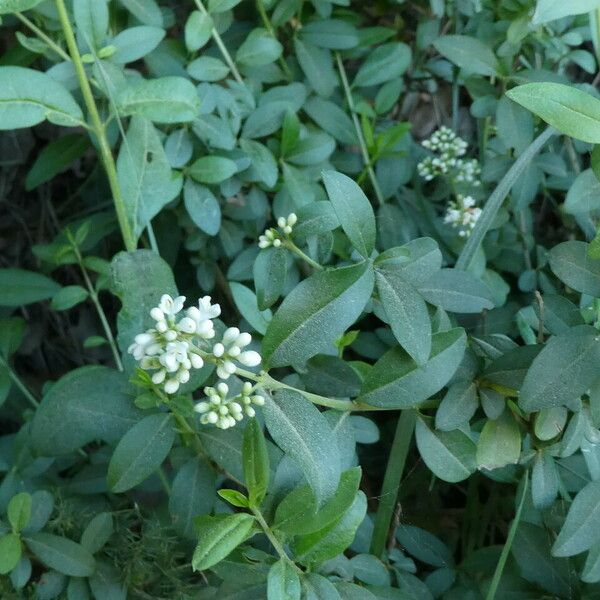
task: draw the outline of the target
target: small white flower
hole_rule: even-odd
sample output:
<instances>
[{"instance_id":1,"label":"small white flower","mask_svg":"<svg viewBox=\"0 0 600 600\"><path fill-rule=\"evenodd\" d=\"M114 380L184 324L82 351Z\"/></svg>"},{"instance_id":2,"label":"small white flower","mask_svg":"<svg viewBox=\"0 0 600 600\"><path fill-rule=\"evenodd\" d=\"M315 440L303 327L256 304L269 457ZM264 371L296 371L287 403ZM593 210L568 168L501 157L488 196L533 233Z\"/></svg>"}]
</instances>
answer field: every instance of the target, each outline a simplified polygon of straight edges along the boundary
<instances>
[{"instance_id":1,"label":"small white flower","mask_svg":"<svg viewBox=\"0 0 600 600\"><path fill-rule=\"evenodd\" d=\"M177 325L178 330L185 333L191 334L195 333L197 328L197 322L193 319L188 316L181 319Z\"/></svg>"},{"instance_id":2,"label":"small white flower","mask_svg":"<svg viewBox=\"0 0 600 600\"><path fill-rule=\"evenodd\" d=\"M164 294L161 298L158 307L166 316L174 316L182 310L185 300L185 296L179 296L174 299L168 294Z\"/></svg>"},{"instance_id":3,"label":"small white flower","mask_svg":"<svg viewBox=\"0 0 600 600\"><path fill-rule=\"evenodd\" d=\"M237 359L240 363L248 367L254 367L259 365L262 359L259 353L255 351L249 350L250 351L245 351L240 354Z\"/></svg>"},{"instance_id":4,"label":"small white flower","mask_svg":"<svg viewBox=\"0 0 600 600\"><path fill-rule=\"evenodd\" d=\"M164 389L167 394L174 394L178 391L180 384L180 382L176 379L170 379L164 384Z\"/></svg>"},{"instance_id":5,"label":"small white flower","mask_svg":"<svg viewBox=\"0 0 600 600\"><path fill-rule=\"evenodd\" d=\"M456 201L450 203L443 221L458 229L458 233L459 237L464 238L468 237L475 226L482 213L482 209L476 206L476 200L470 196L465 197L458 195Z\"/></svg>"}]
</instances>

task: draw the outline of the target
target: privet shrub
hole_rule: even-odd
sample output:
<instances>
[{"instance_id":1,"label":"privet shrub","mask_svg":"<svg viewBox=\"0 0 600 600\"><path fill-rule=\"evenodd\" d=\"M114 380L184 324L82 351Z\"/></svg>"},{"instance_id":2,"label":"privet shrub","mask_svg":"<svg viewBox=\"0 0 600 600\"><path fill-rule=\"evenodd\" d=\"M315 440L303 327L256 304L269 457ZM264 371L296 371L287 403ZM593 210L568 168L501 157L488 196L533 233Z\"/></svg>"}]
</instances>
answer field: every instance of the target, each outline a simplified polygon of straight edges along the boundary
<instances>
[{"instance_id":1,"label":"privet shrub","mask_svg":"<svg viewBox=\"0 0 600 600\"><path fill-rule=\"evenodd\" d=\"M506 0L256 0L0 0L2 54L0 60L0 244L0 594L1 598L295 600L599 598L600 594L600 332L600 197L599 0Z\"/></svg>"}]
</instances>

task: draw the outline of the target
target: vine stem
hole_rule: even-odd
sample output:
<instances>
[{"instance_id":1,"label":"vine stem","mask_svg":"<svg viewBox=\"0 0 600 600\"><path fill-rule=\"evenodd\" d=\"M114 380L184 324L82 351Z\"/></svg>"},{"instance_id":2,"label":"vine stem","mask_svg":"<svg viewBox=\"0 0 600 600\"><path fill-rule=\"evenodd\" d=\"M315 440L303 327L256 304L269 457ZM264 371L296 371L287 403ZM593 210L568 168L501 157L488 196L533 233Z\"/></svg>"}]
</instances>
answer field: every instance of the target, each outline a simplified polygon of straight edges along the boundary
<instances>
[{"instance_id":1,"label":"vine stem","mask_svg":"<svg viewBox=\"0 0 600 600\"><path fill-rule=\"evenodd\" d=\"M311 393L306 391L286 384L275 379L265 372L258 375L245 369L237 368L235 373L258 384L258 387L264 387L272 391L275 391L284 389L296 392L302 395L307 399L315 404L329 408L333 408L344 412L359 411L394 410L369 405L350 400L345 400L326 397Z\"/></svg>"},{"instance_id":2,"label":"vine stem","mask_svg":"<svg viewBox=\"0 0 600 600\"><path fill-rule=\"evenodd\" d=\"M457 260L455 268L461 270L467 270L471 263L487 232L492 225L498 211L514 184L521 175L532 159L541 149L555 132L554 128L548 127L540 134L518 158L499 183L488 199L477 222Z\"/></svg>"},{"instance_id":3,"label":"vine stem","mask_svg":"<svg viewBox=\"0 0 600 600\"><path fill-rule=\"evenodd\" d=\"M336 52L336 60L346 99L351 115L359 143L364 164L368 174L375 194L379 204L383 205L385 201L380 187L371 163L365 139L363 133L356 111L353 98L343 62L339 52Z\"/></svg>"},{"instance_id":4,"label":"vine stem","mask_svg":"<svg viewBox=\"0 0 600 600\"><path fill-rule=\"evenodd\" d=\"M523 488L516 514L508 533L507 539L503 548L500 558L496 567L490 587L486 596L486 600L494 600L500 580L512 546L519 525L528 487L529 471L526 470Z\"/></svg>"},{"instance_id":5,"label":"vine stem","mask_svg":"<svg viewBox=\"0 0 600 600\"><path fill-rule=\"evenodd\" d=\"M397 500L401 481L416 422L416 411L408 409L402 411L398 419L392 447L390 453L382 486L378 508L375 520L370 552L380 558L384 553Z\"/></svg>"},{"instance_id":6,"label":"vine stem","mask_svg":"<svg viewBox=\"0 0 600 600\"><path fill-rule=\"evenodd\" d=\"M118 180L115 162L106 134L105 129L100 117L79 51L64 0L55 0L60 22L74 67L82 94L92 123L92 130L98 142L100 154L108 180L111 191L119 225L125 246L128 251L134 251L136 247L136 241L128 219L124 201Z\"/></svg>"},{"instance_id":7,"label":"vine stem","mask_svg":"<svg viewBox=\"0 0 600 600\"><path fill-rule=\"evenodd\" d=\"M252 512L262 529L268 539L273 546L280 558L288 562L295 567L296 571L301 571L290 558L280 542L275 535L265 520L259 509L255 507L250 507L251 512Z\"/></svg>"},{"instance_id":8,"label":"vine stem","mask_svg":"<svg viewBox=\"0 0 600 600\"><path fill-rule=\"evenodd\" d=\"M30 20L20 12L15 12L14 15L18 19L36 35L41 40L45 43L57 54L65 61L70 62L71 58L64 50Z\"/></svg>"},{"instance_id":9,"label":"vine stem","mask_svg":"<svg viewBox=\"0 0 600 600\"><path fill-rule=\"evenodd\" d=\"M267 14L262 0L256 0L256 6L262 21L265 28L272 37L277 41L277 36L272 24ZM285 75L288 80L292 79L292 74L287 64L283 58L283 56L279 56L278 61Z\"/></svg>"},{"instance_id":10,"label":"vine stem","mask_svg":"<svg viewBox=\"0 0 600 600\"><path fill-rule=\"evenodd\" d=\"M34 408L38 408L40 404L39 401L35 398L31 392L16 373L11 367L6 359L0 354L0 364L4 365L8 372L10 378L21 392Z\"/></svg>"},{"instance_id":11,"label":"vine stem","mask_svg":"<svg viewBox=\"0 0 600 600\"><path fill-rule=\"evenodd\" d=\"M67 228L67 236L75 253L84 281L99 318L108 342L111 348L115 363L119 371L123 372L123 366L117 346L105 313L100 303L98 295L90 279L78 246L70 230Z\"/></svg>"},{"instance_id":12,"label":"vine stem","mask_svg":"<svg viewBox=\"0 0 600 600\"><path fill-rule=\"evenodd\" d=\"M282 242L282 246L286 248L303 260L312 267L316 270L323 270L323 266L318 263L305 253L289 239L283 239Z\"/></svg>"},{"instance_id":13,"label":"vine stem","mask_svg":"<svg viewBox=\"0 0 600 600\"><path fill-rule=\"evenodd\" d=\"M245 88L248 89L238 70L220 35L214 26L211 28L211 35L229 68L237 82ZM200 12L204 15L210 17L209 13L203 4L201 0L194 0L195 3Z\"/></svg>"}]
</instances>

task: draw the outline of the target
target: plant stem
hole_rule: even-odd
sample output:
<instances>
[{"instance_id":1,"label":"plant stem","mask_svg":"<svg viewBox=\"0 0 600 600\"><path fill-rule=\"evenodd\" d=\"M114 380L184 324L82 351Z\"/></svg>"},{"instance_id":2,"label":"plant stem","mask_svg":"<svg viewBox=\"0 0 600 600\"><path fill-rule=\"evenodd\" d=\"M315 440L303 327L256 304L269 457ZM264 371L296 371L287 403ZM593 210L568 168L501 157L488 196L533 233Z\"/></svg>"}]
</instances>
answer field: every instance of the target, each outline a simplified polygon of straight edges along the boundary
<instances>
[{"instance_id":1,"label":"plant stem","mask_svg":"<svg viewBox=\"0 0 600 600\"><path fill-rule=\"evenodd\" d=\"M506 562L508 558L512 544L518 528L525 499L528 487L529 470L526 470L523 489L515 517L509 530L508 535L495 571L490 587L486 596L486 600L494 600Z\"/></svg>"},{"instance_id":2,"label":"plant stem","mask_svg":"<svg viewBox=\"0 0 600 600\"><path fill-rule=\"evenodd\" d=\"M134 251L136 247L136 241L128 219L124 201L118 180L114 158L106 134L104 126L101 120L77 45L74 34L64 0L55 0L60 22L75 70L83 97L92 123L92 129L98 141L100 155L105 169L111 191L113 196L113 200L123 240L127 251Z\"/></svg>"},{"instance_id":3,"label":"plant stem","mask_svg":"<svg viewBox=\"0 0 600 600\"><path fill-rule=\"evenodd\" d=\"M289 557L281 544L268 525L259 509L256 507L250 507L250 509L257 520L263 531L276 551L280 558L287 561L295 567L299 571L298 567L295 564Z\"/></svg>"},{"instance_id":4,"label":"plant stem","mask_svg":"<svg viewBox=\"0 0 600 600\"><path fill-rule=\"evenodd\" d=\"M350 87L345 69L339 52L336 52L336 60L346 99L351 115L359 143L364 164L368 174L375 194L378 201L379 205L383 205L385 201L371 163L366 143L358 117L355 108Z\"/></svg>"},{"instance_id":5,"label":"plant stem","mask_svg":"<svg viewBox=\"0 0 600 600\"><path fill-rule=\"evenodd\" d=\"M220 35L214 26L211 28L211 35L235 79L241 85L246 88L247 87L239 72ZM195 4L203 15L210 16L203 4L201 0L194 0Z\"/></svg>"},{"instance_id":6,"label":"plant stem","mask_svg":"<svg viewBox=\"0 0 600 600\"><path fill-rule=\"evenodd\" d=\"M256 0L256 6L262 21L265 28L272 37L277 41L277 36L272 24L267 14L263 4L262 0ZM287 79L290 80L292 79L292 74L288 66L283 57L284 56L279 56L278 61Z\"/></svg>"},{"instance_id":7,"label":"plant stem","mask_svg":"<svg viewBox=\"0 0 600 600\"><path fill-rule=\"evenodd\" d=\"M323 266L318 263L305 253L289 239L283 239L282 242L282 246L288 249L299 257L316 270L323 270Z\"/></svg>"},{"instance_id":8,"label":"plant stem","mask_svg":"<svg viewBox=\"0 0 600 600\"><path fill-rule=\"evenodd\" d=\"M456 269L464 270L468 269L487 232L490 228L504 200L533 157L537 154L548 140L555 132L553 128L548 127L539 135L519 157L504 176L490 196L483 208L481 215L460 254L455 265Z\"/></svg>"},{"instance_id":9,"label":"plant stem","mask_svg":"<svg viewBox=\"0 0 600 600\"><path fill-rule=\"evenodd\" d=\"M379 557L383 555L388 537L391 523L398 496L402 476L411 442L416 420L416 414L414 410L407 409L402 411L398 419L393 444L391 449L381 490L380 499L375 521L370 551L374 555Z\"/></svg>"},{"instance_id":10,"label":"plant stem","mask_svg":"<svg viewBox=\"0 0 600 600\"><path fill-rule=\"evenodd\" d=\"M57 44L46 34L40 29L30 20L18 11L13 14L40 39L45 43L57 54L65 61L70 62L71 60L70 56Z\"/></svg>"},{"instance_id":11,"label":"plant stem","mask_svg":"<svg viewBox=\"0 0 600 600\"><path fill-rule=\"evenodd\" d=\"M10 378L21 392L34 408L37 408L40 404L17 374L11 367L6 359L0 354L0 364L4 366L7 370Z\"/></svg>"},{"instance_id":12,"label":"plant stem","mask_svg":"<svg viewBox=\"0 0 600 600\"><path fill-rule=\"evenodd\" d=\"M94 305L103 328L107 340L111 348L115 363L119 371L123 372L123 366L116 342L113 335L105 313L99 301L98 295L90 279L78 246L69 229L67 228L66 233L77 259L87 290Z\"/></svg>"},{"instance_id":13,"label":"plant stem","mask_svg":"<svg viewBox=\"0 0 600 600\"><path fill-rule=\"evenodd\" d=\"M241 368L237 368L235 373L257 383L259 387L263 387L269 390L274 391L284 389L297 392L315 404L326 407L335 409L346 412L355 411L387 410L383 408L371 406L353 401L325 397L302 390L286 384L275 379L265 372L259 375Z\"/></svg>"}]
</instances>

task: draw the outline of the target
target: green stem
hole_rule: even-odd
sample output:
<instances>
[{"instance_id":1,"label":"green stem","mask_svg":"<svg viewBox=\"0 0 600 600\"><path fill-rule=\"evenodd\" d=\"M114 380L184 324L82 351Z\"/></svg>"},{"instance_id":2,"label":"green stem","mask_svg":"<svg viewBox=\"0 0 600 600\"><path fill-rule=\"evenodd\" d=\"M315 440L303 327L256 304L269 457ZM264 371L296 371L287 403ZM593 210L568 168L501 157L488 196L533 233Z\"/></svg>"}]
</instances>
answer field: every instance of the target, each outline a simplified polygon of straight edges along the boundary
<instances>
[{"instance_id":1,"label":"green stem","mask_svg":"<svg viewBox=\"0 0 600 600\"><path fill-rule=\"evenodd\" d=\"M265 28L271 36L276 40L278 39L276 33L264 7L262 0L256 0L257 9L262 21ZM278 61L287 79L290 80L292 79L292 73L289 68L283 57L284 56L279 56Z\"/></svg>"},{"instance_id":2,"label":"green stem","mask_svg":"<svg viewBox=\"0 0 600 600\"><path fill-rule=\"evenodd\" d=\"M85 284L102 326L107 340L111 348L115 363L119 371L123 372L123 366L116 342L113 335L105 313L99 300L98 295L90 279L78 246L70 230L67 228L66 233L77 259Z\"/></svg>"},{"instance_id":3,"label":"green stem","mask_svg":"<svg viewBox=\"0 0 600 600\"><path fill-rule=\"evenodd\" d=\"M168 496L171 496L172 491L170 483L166 475L162 466L158 468L157 473L165 491Z\"/></svg>"},{"instance_id":4,"label":"green stem","mask_svg":"<svg viewBox=\"0 0 600 600\"><path fill-rule=\"evenodd\" d=\"M486 600L494 600L501 577L506 563L518 528L525 499L528 487L529 472L526 470L522 493L514 520L513 521L509 530L506 542L504 546L493 577L490 587L486 596Z\"/></svg>"},{"instance_id":5,"label":"green stem","mask_svg":"<svg viewBox=\"0 0 600 600\"><path fill-rule=\"evenodd\" d=\"M246 88L246 85L239 72L220 35L214 26L211 30L211 35L235 79L241 85ZM203 15L210 16L207 10L204 6L201 0L194 0L195 4Z\"/></svg>"},{"instance_id":6,"label":"green stem","mask_svg":"<svg viewBox=\"0 0 600 600\"><path fill-rule=\"evenodd\" d=\"M372 168L367 146L355 108L350 87L345 69L339 52L336 52L336 60L346 99L351 115L358 139L365 168L366 168L375 194L379 204L383 205L385 201L373 168Z\"/></svg>"},{"instance_id":7,"label":"green stem","mask_svg":"<svg viewBox=\"0 0 600 600\"><path fill-rule=\"evenodd\" d=\"M315 404L326 407L335 409L346 412L355 411L363 411L386 410L384 408L372 406L349 400L330 398L311 393L306 391L286 384L275 379L265 372L258 375L245 369L237 368L235 373L241 376L257 383L259 387L265 388L271 391L285 389L299 393Z\"/></svg>"},{"instance_id":8,"label":"green stem","mask_svg":"<svg viewBox=\"0 0 600 600\"><path fill-rule=\"evenodd\" d=\"M70 62L71 60L70 56L57 44L30 20L19 12L13 14L40 39L45 43L57 54L65 61Z\"/></svg>"},{"instance_id":9,"label":"green stem","mask_svg":"<svg viewBox=\"0 0 600 600\"><path fill-rule=\"evenodd\" d=\"M64 0L55 0L60 22L75 70L79 84L92 124L92 129L98 141L100 155L105 169L111 191L113 196L113 200L123 240L127 251L134 251L136 247L136 241L128 219L124 201L118 180L115 162L106 134L105 129L100 117L79 51Z\"/></svg>"},{"instance_id":10,"label":"green stem","mask_svg":"<svg viewBox=\"0 0 600 600\"><path fill-rule=\"evenodd\" d=\"M305 253L289 239L282 239L282 246L286 248L295 254L304 261L316 270L323 270L323 266L318 263Z\"/></svg>"},{"instance_id":11,"label":"green stem","mask_svg":"<svg viewBox=\"0 0 600 600\"><path fill-rule=\"evenodd\" d=\"M402 411L398 420L393 443L389 457L380 496L379 504L376 516L370 551L374 555L379 557L383 555L388 537L393 516L397 501L401 480L412 438L416 420L416 414L414 410L407 409Z\"/></svg>"},{"instance_id":12,"label":"green stem","mask_svg":"<svg viewBox=\"0 0 600 600\"><path fill-rule=\"evenodd\" d=\"M552 128L548 126L530 145L519 157L511 167L489 197L477 222L458 258L454 268L464 270L468 269L487 232L491 227L499 209L515 183L527 167L532 158L536 155L555 132Z\"/></svg>"},{"instance_id":13,"label":"green stem","mask_svg":"<svg viewBox=\"0 0 600 600\"><path fill-rule=\"evenodd\" d=\"M270 528L259 509L256 507L249 507L261 527L264 533L276 551L280 558L287 561L299 571L300 571L293 561L290 559L282 545Z\"/></svg>"},{"instance_id":14,"label":"green stem","mask_svg":"<svg viewBox=\"0 0 600 600\"><path fill-rule=\"evenodd\" d=\"M0 354L0 364L4 365L8 372L10 378L21 392L34 408L38 407L40 403L36 399L27 387L16 373L11 367L6 359Z\"/></svg>"}]
</instances>

